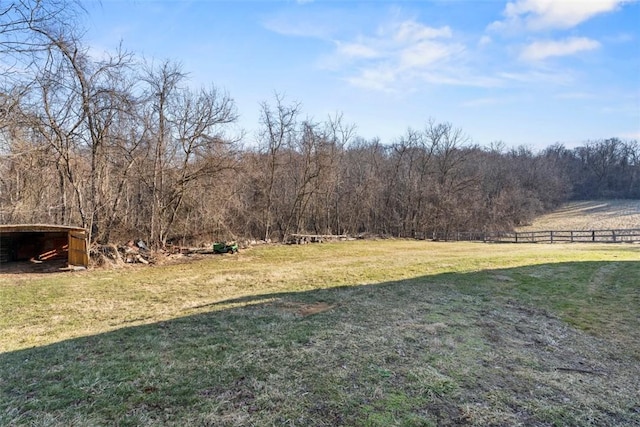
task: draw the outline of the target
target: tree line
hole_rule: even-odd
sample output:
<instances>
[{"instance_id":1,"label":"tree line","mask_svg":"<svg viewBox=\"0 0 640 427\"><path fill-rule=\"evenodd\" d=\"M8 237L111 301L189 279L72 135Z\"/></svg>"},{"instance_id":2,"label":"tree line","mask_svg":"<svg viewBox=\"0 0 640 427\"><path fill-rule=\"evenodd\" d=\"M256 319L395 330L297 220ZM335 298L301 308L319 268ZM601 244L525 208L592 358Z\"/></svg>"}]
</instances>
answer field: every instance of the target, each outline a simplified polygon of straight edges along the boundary
<instances>
[{"instance_id":1,"label":"tree line","mask_svg":"<svg viewBox=\"0 0 640 427\"><path fill-rule=\"evenodd\" d=\"M4 59L0 92L0 223L48 223L80 225L90 230L91 241L103 243L139 237L158 247L168 243L231 238L281 239L292 233L337 234L379 234L407 237L443 232L508 230L570 199L615 198L640 198L640 147L638 142L614 138L587 142L571 150L558 143L536 153L524 146L507 150L502 142L480 147L451 123L427 119L420 129L409 129L391 143L358 137L355 125L346 123L340 113L319 121L303 117L302 105L277 94L260 104L259 134L249 137L235 131L238 113L231 95L213 86L193 90L182 67L174 61L148 62L122 49L101 59L90 55L73 25L79 5L61 0L44 2L33 0L0 5L0 51Z\"/></svg>"}]
</instances>

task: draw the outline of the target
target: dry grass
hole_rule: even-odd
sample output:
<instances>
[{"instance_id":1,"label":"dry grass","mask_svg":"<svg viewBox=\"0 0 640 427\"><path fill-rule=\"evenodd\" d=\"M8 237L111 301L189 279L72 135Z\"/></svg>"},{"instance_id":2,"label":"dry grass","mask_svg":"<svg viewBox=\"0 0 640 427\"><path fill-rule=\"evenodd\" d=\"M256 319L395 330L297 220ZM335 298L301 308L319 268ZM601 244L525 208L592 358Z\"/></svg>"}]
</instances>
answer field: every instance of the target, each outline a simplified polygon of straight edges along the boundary
<instances>
[{"instance_id":1,"label":"dry grass","mask_svg":"<svg viewBox=\"0 0 640 427\"><path fill-rule=\"evenodd\" d=\"M640 228L640 200L609 200L607 201L588 201L567 203L557 210L534 220L532 224L517 229L517 231L575 230L593 230L626 229Z\"/></svg>"},{"instance_id":2,"label":"dry grass","mask_svg":"<svg viewBox=\"0 0 640 427\"><path fill-rule=\"evenodd\" d=\"M266 247L231 256L214 257L187 264L51 275L0 275L0 328L0 425L63 426L120 425L124 426L189 425L242 426L261 425L314 426L438 426L442 425L623 426L640 424L640 319L636 310L640 303L640 247L632 245L572 244L542 245L495 245L392 240L284 247Z\"/></svg>"}]
</instances>

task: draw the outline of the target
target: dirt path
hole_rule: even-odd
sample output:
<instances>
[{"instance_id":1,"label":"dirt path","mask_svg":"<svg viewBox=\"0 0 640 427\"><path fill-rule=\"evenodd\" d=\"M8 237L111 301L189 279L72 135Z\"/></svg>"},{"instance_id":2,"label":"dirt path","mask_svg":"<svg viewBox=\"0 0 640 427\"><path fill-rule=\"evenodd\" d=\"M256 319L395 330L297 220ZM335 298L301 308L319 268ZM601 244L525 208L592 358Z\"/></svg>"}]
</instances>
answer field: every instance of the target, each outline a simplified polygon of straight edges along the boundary
<instances>
[{"instance_id":1,"label":"dirt path","mask_svg":"<svg viewBox=\"0 0 640 427\"><path fill-rule=\"evenodd\" d=\"M593 294L597 292L599 288L606 284L611 283L612 280L611 277L614 274L618 267L617 263L610 263L604 265L597 270L593 275L590 280L588 285L587 290L589 294Z\"/></svg>"}]
</instances>

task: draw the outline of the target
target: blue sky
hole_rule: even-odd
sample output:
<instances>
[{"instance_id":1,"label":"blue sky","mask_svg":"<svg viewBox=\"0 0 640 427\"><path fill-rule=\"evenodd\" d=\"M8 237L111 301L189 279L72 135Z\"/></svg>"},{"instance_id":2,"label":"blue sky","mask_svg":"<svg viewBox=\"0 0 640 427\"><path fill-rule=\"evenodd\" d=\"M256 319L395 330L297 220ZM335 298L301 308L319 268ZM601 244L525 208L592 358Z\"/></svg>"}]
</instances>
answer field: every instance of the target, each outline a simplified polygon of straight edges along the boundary
<instances>
[{"instance_id":1,"label":"blue sky","mask_svg":"<svg viewBox=\"0 0 640 427\"><path fill-rule=\"evenodd\" d=\"M304 116L320 122L338 111L365 138L379 137L385 144L393 142L410 128L421 129L430 118L462 128L474 143L485 145L501 140L508 146L525 145L538 150L559 141L570 148L590 140L612 137L640 140L640 1L603 0L423 1L345 1L330 0L268 1L104 0L84 3L88 12L86 40L97 53L114 49L121 42L126 49L149 59L171 59L182 64L193 86L214 86L227 91L236 103L241 116L239 124L248 131L247 140L250 144L259 122L259 102L272 101L275 92L284 95L287 102L300 101Z\"/></svg>"}]
</instances>

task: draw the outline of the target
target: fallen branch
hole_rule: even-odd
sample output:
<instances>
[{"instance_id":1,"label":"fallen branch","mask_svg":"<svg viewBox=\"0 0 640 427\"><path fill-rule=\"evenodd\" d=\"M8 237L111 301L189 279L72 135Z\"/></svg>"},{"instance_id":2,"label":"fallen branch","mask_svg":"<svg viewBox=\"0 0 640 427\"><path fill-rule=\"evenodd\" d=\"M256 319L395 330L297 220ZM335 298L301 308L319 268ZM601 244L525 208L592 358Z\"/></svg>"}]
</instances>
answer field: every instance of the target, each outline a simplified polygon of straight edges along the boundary
<instances>
[{"instance_id":1,"label":"fallen branch","mask_svg":"<svg viewBox=\"0 0 640 427\"><path fill-rule=\"evenodd\" d=\"M557 367L554 369L562 371L575 372L587 374L599 374L603 372L601 371L592 370L586 369L576 368L566 367Z\"/></svg>"}]
</instances>

